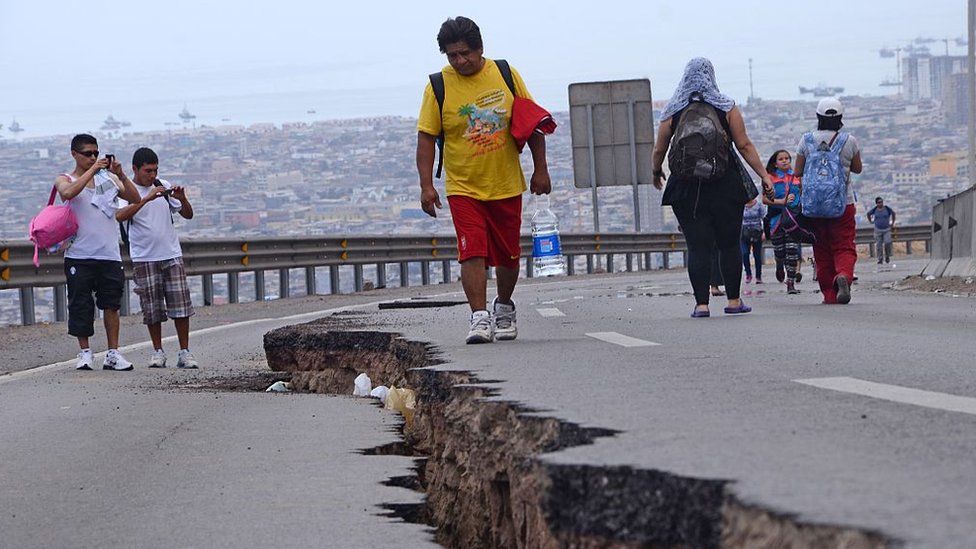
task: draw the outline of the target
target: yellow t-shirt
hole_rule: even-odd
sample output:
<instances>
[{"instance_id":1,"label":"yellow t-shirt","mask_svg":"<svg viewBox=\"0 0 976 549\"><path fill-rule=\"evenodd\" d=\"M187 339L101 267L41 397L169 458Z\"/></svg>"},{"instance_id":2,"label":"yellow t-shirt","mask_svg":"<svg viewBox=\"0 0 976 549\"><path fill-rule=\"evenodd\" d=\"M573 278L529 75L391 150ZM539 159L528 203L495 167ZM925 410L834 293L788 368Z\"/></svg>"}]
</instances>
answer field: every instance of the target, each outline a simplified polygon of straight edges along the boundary
<instances>
[{"instance_id":1,"label":"yellow t-shirt","mask_svg":"<svg viewBox=\"0 0 976 549\"><path fill-rule=\"evenodd\" d=\"M526 190L525 179L521 168L517 146L510 132L511 113L514 97L493 60L486 58L484 66L477 74L467 77L460 75L449 65L442 70L445 90L443 109L445 189L447 196L460 195L482 200L499 200L519 195ZM424 92L417 128L421 132L435 136L440 134L442 127L441 115L429 81ZM532 99L519 74L512 68L513 79L518 96Z\"/></svg>"}]
</instances>

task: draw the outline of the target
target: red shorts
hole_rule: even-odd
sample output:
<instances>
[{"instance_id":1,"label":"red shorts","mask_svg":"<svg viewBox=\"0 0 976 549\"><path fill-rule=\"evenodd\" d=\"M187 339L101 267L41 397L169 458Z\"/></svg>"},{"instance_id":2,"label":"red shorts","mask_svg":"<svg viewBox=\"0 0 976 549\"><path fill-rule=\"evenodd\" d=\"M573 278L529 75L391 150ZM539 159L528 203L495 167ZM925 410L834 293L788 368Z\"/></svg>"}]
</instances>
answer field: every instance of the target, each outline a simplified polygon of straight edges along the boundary
<instances>
[{"instance_id":1,"label":"red shorts","mask_svg":"<svg viewBox=\"0 0 976 549\"><path fill-rule=\"evenodd\" d=\"M485 257L487 266L497 266L515 269L519 268L522 197L518 195L507 199L488 201L482 201L464 196L447 196L458 241L458 260L463 262L470 258Z\"/></svg>"}]
</instances>

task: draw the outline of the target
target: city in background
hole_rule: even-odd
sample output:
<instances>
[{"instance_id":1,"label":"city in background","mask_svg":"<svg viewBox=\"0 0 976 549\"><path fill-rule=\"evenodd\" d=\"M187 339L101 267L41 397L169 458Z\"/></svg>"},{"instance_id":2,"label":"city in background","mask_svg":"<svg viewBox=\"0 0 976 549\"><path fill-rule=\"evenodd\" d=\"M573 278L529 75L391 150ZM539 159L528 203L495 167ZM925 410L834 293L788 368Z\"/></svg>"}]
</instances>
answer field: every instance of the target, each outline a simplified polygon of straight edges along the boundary
<instances>
[{"instance_id":1,"label":"city in background","mask_svg":"<svg viewBox=\"0 0 976 549\"><path fill-rule=\"evenodd\" d=\"M88 130L98 137L101 152L116 154L129 171L128 159L136 148L147 145L161 155L160 177L187 188L196 213L191 222L176 218L181 236L189 239L291 235L382 234L452 234L450 213L446 206L435 220L421 212L415 164L416 119L399 116L310 121L317 114L310 108L302 121L237 125L215 119L200 119L184 104L160 130L132 131L133 125L108 114L98 130ZM902 78L883 82L893 94L882 96L845 96L843 88L822 85L798 90L812 97L801 100L764 100L755 96L740 99L749 134L765 160L777 148L793 151L801 134L815 126L815 102L821 95L838 94L845 103L845 126L858 139L866 169L854 179L860 223L877 196L884 196L903 224L928 223L935 202L968 187L966 57L950 54L950 40L917 39L905 47L878 50L881 61L892 61ZM3 180L0 207L0 240L24 240L31 217L43 206L55 176L72 168L69 146L71 135L21 137L18 122L0 129L0 172ZM553 186L552 203L563 232L593 232L591 190L574 188L568 114L554 113L560 129L546 140ZM605 187L598 190L602 233L633 231L633 191L627 187ZM643 231L675 231L676 227L669 208L660 208L660 192L642 185L640 202ZM0 323L17 323L16 293L0 291ZM655 125L671 89L652 82L655 104ZM536 207L533 199L525 196L523 231ZM532 170L528 153L522 155L528 177ZM931 52L933 42L944 43L944 52ZM39 310L46 300L39 295Z\"/></svg>"}]
</instances>

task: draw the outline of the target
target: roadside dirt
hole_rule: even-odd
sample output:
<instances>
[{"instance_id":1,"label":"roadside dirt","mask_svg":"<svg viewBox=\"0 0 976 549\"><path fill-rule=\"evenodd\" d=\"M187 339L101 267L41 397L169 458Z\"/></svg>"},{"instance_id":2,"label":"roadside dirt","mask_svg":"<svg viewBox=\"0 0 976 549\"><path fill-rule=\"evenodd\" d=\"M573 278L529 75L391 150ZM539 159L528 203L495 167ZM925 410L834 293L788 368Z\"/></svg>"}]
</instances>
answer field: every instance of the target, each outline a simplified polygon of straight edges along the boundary
<instances>
[{"instance_id":1,"label":"roadside dirt","mask_svg":"<svg viewBox=\"0 0 976 549\"><path fill-rule=\"evenodd\" d=\"M929 279L920 275L914 275L892 284L892 289L896 290L923 293L945 294L951 296L976 297L976 277L942 277Z\"/></svg>"}]
</instances>

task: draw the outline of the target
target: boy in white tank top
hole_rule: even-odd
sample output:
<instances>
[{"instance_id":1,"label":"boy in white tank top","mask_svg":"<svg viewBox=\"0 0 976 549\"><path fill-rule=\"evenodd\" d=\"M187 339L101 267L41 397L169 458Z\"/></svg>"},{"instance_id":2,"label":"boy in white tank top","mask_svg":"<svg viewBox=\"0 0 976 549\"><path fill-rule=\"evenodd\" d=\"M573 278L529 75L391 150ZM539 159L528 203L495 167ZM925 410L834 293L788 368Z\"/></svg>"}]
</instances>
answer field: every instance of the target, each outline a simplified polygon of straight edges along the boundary
<instances>
[{"instance_id":1,"label":"boy in white tank top","mask_svg":"<svg viewBox=\"0 0 976 549\"><path fill-rule=\"evenodd\" d=\"M94 333L95 307L103 311L108 350L103 363L103 370L131 370L133 365L119 353L119 312L125 279L118 242L118 227L114 214L119 197L129 200L139 200L138 191L122 170L121 166L110 154L100 160L97 140L89 134L78 134L71 141L71 154L77 164L72 172L58 176L55 185L63 201L68 202L78 221L78 232L72 246L66 251L64 264L68 293L68 333L78 339L80 351L76 368L80 370L92 370L93 360L89 339Z\"/></svg>"}]
</instances>

